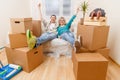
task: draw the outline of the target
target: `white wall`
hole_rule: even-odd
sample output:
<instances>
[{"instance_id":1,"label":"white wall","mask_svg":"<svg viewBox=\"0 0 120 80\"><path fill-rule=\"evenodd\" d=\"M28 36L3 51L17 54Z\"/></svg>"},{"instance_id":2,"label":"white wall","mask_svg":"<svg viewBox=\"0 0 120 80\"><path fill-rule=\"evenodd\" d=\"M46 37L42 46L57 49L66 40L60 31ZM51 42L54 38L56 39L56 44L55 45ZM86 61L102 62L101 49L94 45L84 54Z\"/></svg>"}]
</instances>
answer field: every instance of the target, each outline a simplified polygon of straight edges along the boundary
<instances>
[{"instance_id":1,"label":"white wall","mask_svg":"<svg viewBox=\"0 0 120 80\"><path fill-rule=\"evenodd\" d=\"M0 0L0 47L4 46L7 42L8 44L8 33L10 30L10 23L9 18L16 17L30 17L30 0Z\"/></svg>"},{"instance_id":2,"label":"white wall","mask_svg":"<svg viewBox=\"0 0 120 80\"><path fill-rule=\"evenodd\" d=\"M119 5L120 1L119 0L113 1L115 0L105 0L106 5L105 6L107 12L108 22L109 26L110 24L110 31L108 43L108 48L109 46L111 50L110 54L110 57L120 65L120 5L119 7L120 3Z\"/></svg>"}]
</instances>

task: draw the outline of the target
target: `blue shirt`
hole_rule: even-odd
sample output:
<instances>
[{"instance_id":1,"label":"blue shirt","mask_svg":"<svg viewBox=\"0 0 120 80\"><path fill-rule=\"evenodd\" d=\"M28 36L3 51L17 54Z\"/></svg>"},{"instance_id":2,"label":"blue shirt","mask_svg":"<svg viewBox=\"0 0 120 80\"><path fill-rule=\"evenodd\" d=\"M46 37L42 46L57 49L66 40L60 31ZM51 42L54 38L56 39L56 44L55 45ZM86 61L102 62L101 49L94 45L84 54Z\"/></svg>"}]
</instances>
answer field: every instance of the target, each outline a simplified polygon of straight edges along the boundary
<instances>
[{"instance_id":1,"label":"blue shirt","mask_svg":"<svg viewBox=\"0 0 120 80\"><path fill-rule=\"evenodd\" d=\"M69 31L70 28L73 21L76 17L76 15L73 15L72 17L67 24L61 27L62 26L58 26L57 31L59 36L63 33Z\"/></svg>"}]
</instances>

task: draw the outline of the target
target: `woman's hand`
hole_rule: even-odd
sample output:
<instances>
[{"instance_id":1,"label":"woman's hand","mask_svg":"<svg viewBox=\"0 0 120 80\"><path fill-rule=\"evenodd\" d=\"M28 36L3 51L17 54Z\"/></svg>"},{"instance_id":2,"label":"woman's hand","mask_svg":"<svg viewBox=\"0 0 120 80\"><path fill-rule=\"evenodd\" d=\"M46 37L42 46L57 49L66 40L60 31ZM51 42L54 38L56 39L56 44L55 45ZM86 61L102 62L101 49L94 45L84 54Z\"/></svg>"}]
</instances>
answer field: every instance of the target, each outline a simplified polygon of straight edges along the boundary
<instances>
[{"instance_id":1,"label":"woman's hand","mask_svg":"<svg viewBox=\"0 0 120 80\"><path fill-rule=\"evenodd\" d=\"M76 10L76 16L79 12L80 10L79 6Z\"/></svg>"}]
</instances>

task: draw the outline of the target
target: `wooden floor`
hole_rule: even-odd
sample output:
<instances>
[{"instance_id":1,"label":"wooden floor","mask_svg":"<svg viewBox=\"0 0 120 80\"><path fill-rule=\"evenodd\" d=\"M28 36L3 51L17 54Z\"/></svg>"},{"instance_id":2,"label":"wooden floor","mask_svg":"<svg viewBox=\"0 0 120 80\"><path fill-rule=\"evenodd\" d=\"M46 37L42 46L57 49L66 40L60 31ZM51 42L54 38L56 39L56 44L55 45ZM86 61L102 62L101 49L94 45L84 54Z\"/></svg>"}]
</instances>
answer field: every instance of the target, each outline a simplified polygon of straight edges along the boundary
<instances>
[{"instance_id":1,"label":"wooden floor","mask_svg":"<svg viewBox=\"0 0 120 80\"><path fill-rule=\"evenodd\" d=\"M47 57L45 61L39 66L30 73L27 73L23 71L21 72L10 80L75 80L74 73L73 75L72 63L71 59L70 59L66 57L63 56L58 59L56 59L49 57ZM107 75L107 79L105 80L120 80L120 66L119 66L116 64L110 59L108 69ZM7 64L7 61L4 49L3 51L0 51L1 52L0 55L0 61L1 59L4 65Z\"/></svg>"}]
</instances>

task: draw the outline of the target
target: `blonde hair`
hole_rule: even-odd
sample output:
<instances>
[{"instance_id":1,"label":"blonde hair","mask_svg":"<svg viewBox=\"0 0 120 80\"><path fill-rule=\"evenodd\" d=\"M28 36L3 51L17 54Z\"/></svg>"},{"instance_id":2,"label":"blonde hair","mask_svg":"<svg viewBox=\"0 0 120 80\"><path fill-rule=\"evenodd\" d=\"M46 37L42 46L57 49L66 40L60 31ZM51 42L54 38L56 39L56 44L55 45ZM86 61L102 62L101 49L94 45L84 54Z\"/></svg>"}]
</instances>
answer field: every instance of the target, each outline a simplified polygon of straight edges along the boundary
<instances>
[{"instance_id":1,"label":"blonde hair","mask_svg":"<svg viewBox=\"0 0 120 80\"><path fill-rule=\"evenodd\" d=\"M60 20L63 19L66 25L66 21L64 17L60 17L58 21L59 21L59 27L60 25Z\"/></svg>"}]
</instances>

